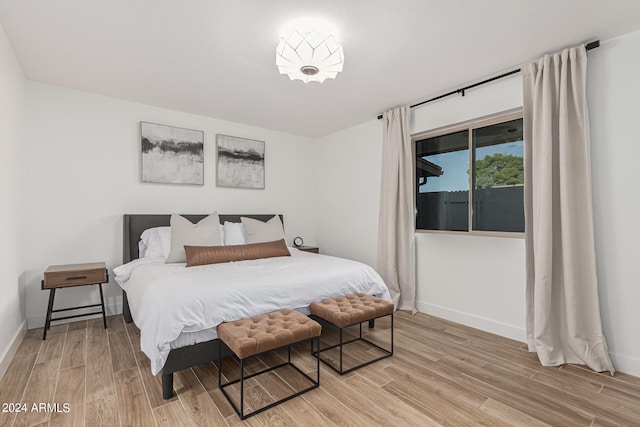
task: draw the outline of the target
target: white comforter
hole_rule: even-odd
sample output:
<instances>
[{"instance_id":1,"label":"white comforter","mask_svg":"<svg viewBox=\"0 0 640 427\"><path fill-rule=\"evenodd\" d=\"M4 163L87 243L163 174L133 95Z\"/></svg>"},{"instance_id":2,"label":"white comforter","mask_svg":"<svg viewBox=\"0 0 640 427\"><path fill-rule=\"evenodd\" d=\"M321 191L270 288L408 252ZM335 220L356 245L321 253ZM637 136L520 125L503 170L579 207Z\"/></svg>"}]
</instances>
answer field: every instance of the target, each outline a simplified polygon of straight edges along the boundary
<instances>
[{"instance_id":1,"label":"white comforter","mask_svg":"<svg viewBox=\"0 0 640 427\"><path fill-rule=\"evenodd\" d=\"M217 264L185 268L185 264L165 264L163 260L145 258L134 261L114 269L115 279L127 293L133 319L141 332L141 349L150 358L152 371L155 375L162 369L174 341L183 333L196 332L214 328L221 323L287 308L303 311L314 301L360 292L378 296L390 302L389 291L382 279L371 267L358 262L329 256L313 254L291 249L292 256ZM216 337L209 334L209 339Z\"/></svg>"}]
</instances>

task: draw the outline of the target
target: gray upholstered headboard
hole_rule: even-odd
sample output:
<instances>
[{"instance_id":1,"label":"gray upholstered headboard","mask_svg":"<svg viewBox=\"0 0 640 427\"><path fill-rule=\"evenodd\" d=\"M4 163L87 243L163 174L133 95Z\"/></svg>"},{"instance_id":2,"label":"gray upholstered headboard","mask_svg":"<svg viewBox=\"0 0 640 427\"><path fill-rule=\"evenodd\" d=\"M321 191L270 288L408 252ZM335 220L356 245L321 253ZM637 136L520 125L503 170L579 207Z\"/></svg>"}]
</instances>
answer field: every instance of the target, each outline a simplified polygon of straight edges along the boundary
<instances>
[{"instance_id":1,"label":"gray upholstered headboard","mask_svg":"<svg viewBox=\"0 0 640 427\"><path fill-rule=\"evenodd\" d=\"M170 214L125 214L123 224L123 264L138 258L139 254L138 249L138 243L142 234L145 230L153 227L166 226L170 226ZM240 222L240 217L246 217L264 221L271 219L274 215L250 215L219 215L221 223L227 222ZM183 216L193 222L197 222L209 214L188 214ZM279 215L280 218L284 225L283 215Z\"/></svg>"}]
</instances>

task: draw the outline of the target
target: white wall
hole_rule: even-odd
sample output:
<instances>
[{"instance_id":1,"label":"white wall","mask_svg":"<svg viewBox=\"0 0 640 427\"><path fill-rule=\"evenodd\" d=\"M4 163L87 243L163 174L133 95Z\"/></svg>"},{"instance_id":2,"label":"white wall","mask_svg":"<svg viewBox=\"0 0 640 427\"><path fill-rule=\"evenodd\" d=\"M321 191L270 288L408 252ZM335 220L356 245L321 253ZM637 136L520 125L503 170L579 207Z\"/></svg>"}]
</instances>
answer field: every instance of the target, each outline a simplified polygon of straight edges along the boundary
<instances>
[{"instance_id":1,"label":"white wall","mask_svg":"<svg viewBox=\"0 0 640 427\"><path fill-rule=\"evenodd\" d=\"M321 252L364 262L375 267L377 255L377 236L380 193L382 142L381 138L382 124L377 119L319 139L315 145L315 182L316 186L315 201L318 213L317 238Z\"/></svg>"},{"instance_id":2,"label":"white wall","mask_svg":"<svg viewBox=\"0 0 640 427\"><path fill-rule=\"evenodd\" d=\"M640 154L636 124L639 116L640 83L637 78L640 73L640 32L636 32L601 44L600 48L589 52L588 91L592 137L592 167L597 263L603 325L611 356L617 370L640 376L640 342L637 331L640 320L638 278L640 274L640 232L635 225L640 203L637 193L640 171L637 165ZM417 233L417 306L419 310L505 336L524 341L525 313L524 297L525 281L524 240L518 239L441 234ZM337 166L318 170L318 215L319 239L326 252L362 260L375 267L377 239L375 229L353 232L360 222L372 227L377 221L380 181L374 174L380 172L380 166L363 160L377 161L381 153L381 126L375 119L362 125L322 138L316 148L317 156L325 165L338 154L342 155ZM522 106L521 77L517 75L467 92L465 97L452 97L412 110L412 134ZM362 186L364 176L369 176L363 195ZM341 216L345 211L351 221L342 221ZM347 179L350 175L360 185L354 185Z\"/></svg>"},{"instance_id":3,"label":"white wall","mask_svg":"<svg viewBox=\"0 0 640 427\"><path fill-rule=\"evenodd\" d=\"M1 26L0 27L0 207L0 224L4 225L0 240L0 326L0 378L3 374L25 328L25 315L24 292L22 286L23 248L22 241L25 180L26 176L24 172L25 154L25 101L24 88L25 80L19 64Z\"/></svg>"},{"instance_id":4,"label":"white wall","mask_svg":"<svg viewBox=\"0 0 640 427\"><path fill-rule=\"evenodd\" d=\"M313 154L313 141L303 137L157 108L135 103L28 81L26 88L28 131L28 167L26 219L28 226L23 238L28 254L26 259L27 312L29 329L44 324L48 294L40 289L41 275L48 265L98 261L105 261L110 269L122 263L122 214L127 213L204 213L216 210L220 213L283 213L289 243L295 235L302 235L308 243L315 243L315 217L313 206L311 159ZM205 131L205 186L196 186L141 183L139 121L145 121ZM266 141L266 173L264 190L218 188L215 184L215 137L217 133ZM94 303L98 297L96 286L60 290L56 295L56 307ZM121 292L111 273L111 283L106 286L106 302L111 312L119 312L121 308Z\"/></svg>"},{"instance_id":5,"label":"white wall","mask_svg":"<svg viewBox=\"0 0 640 427\"><path fill-rule=\"evenodd\" d=\"M634 32L626 36L603 43L601 47L589 53L588 84L592 147L592 177L597 264L601 308L604 330L615 366L621 371L640 375L640 336L637 329L640 324L640 261L640 230L636 225L640 204L638 185L640 181L640 148L637 123L640 115L640 84L638 80L640 73L640 32Z\"/></svg>"}]
</instances>

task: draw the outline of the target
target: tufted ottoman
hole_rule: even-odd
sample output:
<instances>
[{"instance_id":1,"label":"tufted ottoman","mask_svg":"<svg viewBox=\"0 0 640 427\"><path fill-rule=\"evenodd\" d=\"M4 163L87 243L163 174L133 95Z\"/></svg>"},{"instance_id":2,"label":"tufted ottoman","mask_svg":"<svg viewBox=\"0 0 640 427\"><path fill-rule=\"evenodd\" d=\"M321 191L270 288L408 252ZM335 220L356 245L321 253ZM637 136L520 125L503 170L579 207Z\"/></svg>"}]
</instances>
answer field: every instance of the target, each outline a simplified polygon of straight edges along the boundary
<instances>
[{"instance_id":1,"label":"tufted ottoman","mask_svg":"<svg viewBox=\"0 0 640 427\"><path fill-rule=\"evenodd\" d=\"M218 373L218 383L221 390L242 420L315 388L319 387L319 358L317 359L316 376L315 381L291 362L291 346L309 340L313 354L314 340L319 348L320 324L304 315L292 310L282 310L280 311L220 324L217 328L218 338L230 349L240 365L240 378L236 380L222 384L222 345L218 357L219 366ZM244 396L244 381L248 379L285 366L290 366L312 383L310 386L246 414L244 412L245 401ZM272 367L245 376L245 361L251 357L258 356L268 352L281 349L287 347L287 361ZM240 394L239 409L227 393L225 388L240 382Z\"/></svg>"},{"instance_id":2,"label":"tufted ottoman","mask_svg":"<svg viewBox=\"0 0 640 427\"><path fill-rule=\"evenodd\" d=\"M318 346L318 352L311 352L341 375L390 356L393 354L393 317L394 307L393 303L365 294L359 293L341 297L328 299L312 303L310 307L311 316L325 321L339 330L339 343L322 349ZM362 336L362 323L385 316L391 316L391 338L390 349L385 349L367 339ZM365 342L381 351L383 355L343 370L343 346L357 341ZM327 360L320 357L319 353L339 347L339 369ZM359 336L343 343L343 330L348 327L359 323Z\"/></svg>"}]
</instances>

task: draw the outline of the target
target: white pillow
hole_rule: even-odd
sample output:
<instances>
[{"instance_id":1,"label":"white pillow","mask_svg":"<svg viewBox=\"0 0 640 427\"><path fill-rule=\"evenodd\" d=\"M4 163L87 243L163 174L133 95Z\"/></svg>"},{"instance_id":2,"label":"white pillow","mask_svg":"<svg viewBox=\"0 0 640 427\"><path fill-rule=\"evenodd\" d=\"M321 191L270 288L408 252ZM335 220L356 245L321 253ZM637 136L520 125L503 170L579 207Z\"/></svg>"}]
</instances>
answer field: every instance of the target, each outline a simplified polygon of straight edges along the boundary
<instances>
[{"instance_id":1,"label":"white pillow","mask_svg":"<svg viewBox=\"0 0 640 427\"><path fill-rule=\"evenodd\" d=\"M175 263L186 262L186 255L184 249L184 245L202 246L218 246L222 245L220 234L220 223L218 213L214 213L202 219L196 225L180 215L173 214L170 221L171 227L171 250L165 262L170 263Z\"/></svg>"},{"instance_id":2,"label":"white pillow","mask_svg":"<svg viewBox=\"0 0 640 427\"><path fill-rule=\"evenodd\" d=\"M142 234L138 245L139 247L139 258L161 257L161 258L166 259L170 253L171 245L171 226L164 226L162 227L156 227L145 230ZM224 230L222 224L220 224L219 229L222 242L224 239Z\"/></svg>"},{"instance_id":3,"label":"white pillow","mask_svg":"<svg viewBox=\"0 0 640 427\"><path fill-rule=\"evenodd\" d=\"M160 257L166 260L171 248L171 229L168 225L163 227L156 227L145 230L142 234L138 249L142 248L139 255L140 258Z\"/></svg>"},{"instance_id":4,"label":"white pillow","mask_svg":"<svg viewBox=\"0 0 640 427\"><path fill-rule=\"evenodd\" d=\"M247 243L247 241L242 223L236 223L225 221L223 228L224 230L224 245L243 245Z\"/></svg>"},{"instance_id":5,"label":"white pillow","mask_svg":"<svg viewBox=\"0 0 640 427\"><path fill-rule=\"evenodd\" d=\"M280 219L277 215L266 222L245 217L241 217L241 221L243 225L248 244L275 241L285 238L284 229Z\"/></svg>"},{"instance_id":6,"label":"white pillow","mask_svg":"<svg viewBox=\"0 0 640 427\"><path fill-rule=\"evenodd\" d=\"M139 253L138 258L142 258L145 257L146 250L146 246L142 240L141 239L138 243L138 247Z\"/></svg>"}]
</instances>

